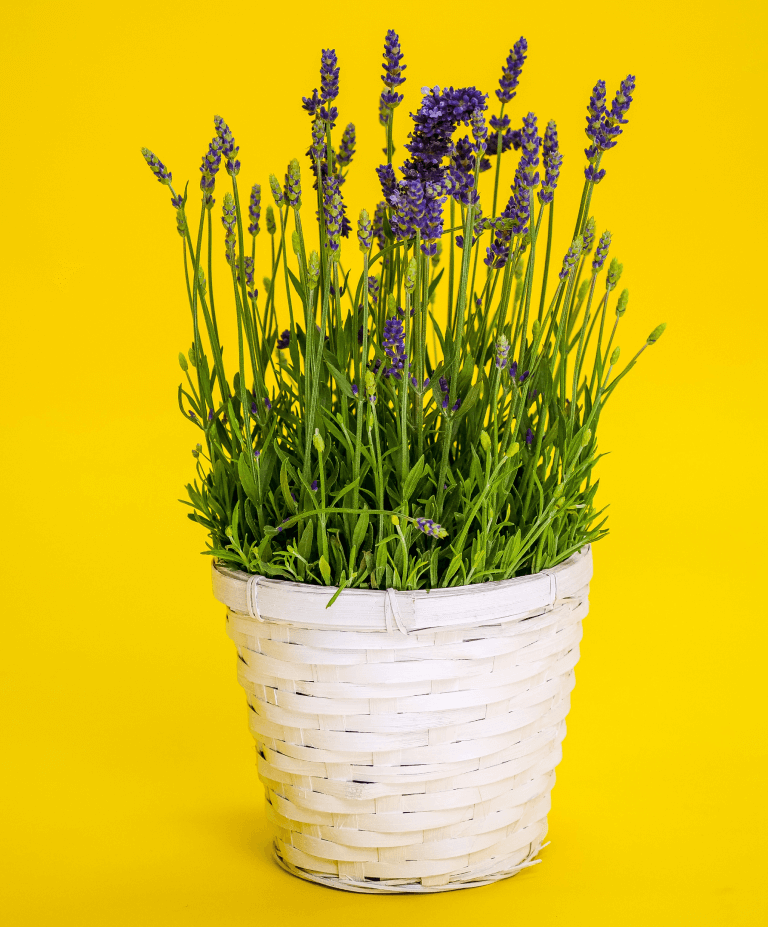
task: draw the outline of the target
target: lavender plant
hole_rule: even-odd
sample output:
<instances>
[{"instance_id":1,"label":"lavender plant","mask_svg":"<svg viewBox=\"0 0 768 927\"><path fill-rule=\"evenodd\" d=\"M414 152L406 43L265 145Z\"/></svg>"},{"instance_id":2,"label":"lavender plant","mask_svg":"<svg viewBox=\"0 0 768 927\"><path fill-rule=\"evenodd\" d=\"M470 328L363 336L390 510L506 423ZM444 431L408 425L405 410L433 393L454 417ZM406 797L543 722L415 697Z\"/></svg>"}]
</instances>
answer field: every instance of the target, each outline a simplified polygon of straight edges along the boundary
<instances>
[{"instance_id":1,"label":"lavender plant","mask_svg":"<svg viewBox=\"0 0 768 927\"><path fill-rule=\"evenodd\" d=\"M363 208L353 229L343 190L355 153L355 125L337 131L340 68L334 49L321 52L320 87L302 100L310 121L306 161L291 160L282 184L274 174L268 179L273 203L265 209L271 259L261 292L256 284L255 243L261 231L262 187L256 183L241 204L239 148L227 123L220 116L200 169L201 202L196 224L188 194L174 191L171 173L149 149L141 150L153 174L172 193L192 324L192 346L178 357L185 378L177 393L181 412L201 434L194 450L198 478L187 486L189 517L208 531L210 556L249 572L338 587L418 589L506 579L550 567L606 534L604 511L596 508L597 430L602 412L623 378L666 328L660 324L619 373L616 333L629 301L626 289L615 295L624 267L610 255L611 237L590 215L594 190L607 174L603 161L624 130L636 82L628 75L608 107L605 82L598 80L588 104L585 181L571 243L561 260L553 251L554 208L562 162L555 121L543 128L532 111L513 124L505 110L515 99L528 49L524 38L515 43L502 69L496 96L500 105L487 127L488 96L475 88L425 88L412 120L406 157L396 171L392 129L406 79L399 38L392 29L386 34L379 120L385 131L384 162L377 170L382 197L371 214ZM213 288L215 186L223 161L229 180L220 207L230 300L237 321L236 370L226 371ZM508 199L499 212L500 160L507 152L520 152ZM487 192L479 176L492 167L494 181ZM492 203L484 214L480 193ZM281 332L278 315L289 320Z\"/></svg>"}]
</instances>

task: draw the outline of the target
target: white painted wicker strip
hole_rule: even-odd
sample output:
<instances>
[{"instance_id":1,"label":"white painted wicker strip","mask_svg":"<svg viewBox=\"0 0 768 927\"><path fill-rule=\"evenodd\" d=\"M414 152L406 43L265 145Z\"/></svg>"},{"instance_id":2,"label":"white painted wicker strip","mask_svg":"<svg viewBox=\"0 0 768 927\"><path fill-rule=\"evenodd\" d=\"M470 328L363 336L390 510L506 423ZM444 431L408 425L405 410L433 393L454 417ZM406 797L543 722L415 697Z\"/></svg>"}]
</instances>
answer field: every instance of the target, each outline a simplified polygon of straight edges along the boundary
<instances>
[{"instance_id":1,"label":"white painted wicker strip","mask_svg":"<svg viewBox=\"0 0 768 927\"><path fill-rule=\"evenodd\" d=\"M336 589L259 578L213 565L214 595L227 606L227 632L238 649L238 678L248 697L250 728L257 744L259 775L265 787L276 859L290 873L318 883L357 892L431 892L488 884L534 864L545 836L555 767L559 761L592 570L589 546L553 570L509 581L427 592L345 590L329 610L325 606Z\"/></svg>"}]
</instances>

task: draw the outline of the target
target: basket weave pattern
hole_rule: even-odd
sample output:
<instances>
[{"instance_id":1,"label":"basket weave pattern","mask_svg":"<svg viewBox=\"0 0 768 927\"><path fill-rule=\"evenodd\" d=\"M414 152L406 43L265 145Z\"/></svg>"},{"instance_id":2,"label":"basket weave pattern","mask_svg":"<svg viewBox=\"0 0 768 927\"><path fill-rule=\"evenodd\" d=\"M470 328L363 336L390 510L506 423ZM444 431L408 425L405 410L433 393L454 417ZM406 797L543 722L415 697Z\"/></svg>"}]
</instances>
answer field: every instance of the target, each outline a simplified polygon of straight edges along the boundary
<instances>
[{"instance_id":1,"label":"basket weave pattern","mask_svg":"<svg viewBox=\"0 0 768 927\"><path fill-rule=\"evenodd\" d=\"M344 591L330 609L324 608L334 590L272 580L259 581L257 613L249 605L248 575L214 566L214 593L227 607L227 632L237 647L239 680L247 694L251 730L257 745L259 775L265 787L277 861L299 877L348 890L379 893L441 891L486 883L511 876L533 862L545 837L555 768L560 758L592 568L588 547L557 568L517 580L429 592Z\"/></svg>"}]
</instances>

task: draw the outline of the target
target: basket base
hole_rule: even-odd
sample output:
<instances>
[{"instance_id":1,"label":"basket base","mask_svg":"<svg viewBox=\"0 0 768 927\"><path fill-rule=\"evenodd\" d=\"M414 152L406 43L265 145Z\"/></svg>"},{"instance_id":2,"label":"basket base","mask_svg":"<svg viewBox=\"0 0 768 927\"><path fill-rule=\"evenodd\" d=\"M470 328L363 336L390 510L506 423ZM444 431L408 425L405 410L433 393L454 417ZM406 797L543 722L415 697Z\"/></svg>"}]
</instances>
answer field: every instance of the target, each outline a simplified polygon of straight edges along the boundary
<instances>
[{"instance_id":1,"label":"basket base","mask_svg":"<svg viewBox=\"0 0 768 927\"><path fill-rule=\"evenodd\" d=\"M426 886L418 882L402 880L358 880L308 871L297 867L282 858L276 844L272 843L273 856L280 867L293 876L334 889L358 893L373 894L420 894L442 892L479 887L510 878L521 871L542 862L534 857L549 843L543 844L535 849L524 861L509 869L498 872L486 877L472 878L465 881L451 881L441 885Z\"/></svg>"}]
</instances>

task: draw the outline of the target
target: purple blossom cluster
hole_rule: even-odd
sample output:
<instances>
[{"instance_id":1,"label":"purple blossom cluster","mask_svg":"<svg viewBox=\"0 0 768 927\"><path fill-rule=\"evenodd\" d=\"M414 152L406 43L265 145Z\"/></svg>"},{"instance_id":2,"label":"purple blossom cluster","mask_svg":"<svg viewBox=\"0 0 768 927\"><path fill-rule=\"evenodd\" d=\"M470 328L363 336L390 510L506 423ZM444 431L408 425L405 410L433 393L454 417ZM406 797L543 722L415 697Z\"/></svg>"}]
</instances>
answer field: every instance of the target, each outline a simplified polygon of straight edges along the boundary
<instances>
[{"instance_id":1,"label":"purple blossom cluster","mask_svg":"<svg viewBox=\"0 0 768 927\"><path fill-rule=\"evenodd\" d=\"M203 201L207 208L211 209L215 201L212 196L215 186L215 178L220 168L223 145L217 133L209 144L209 148L203 157L200 169L201 173L200 188L203 194Z\"/></svg>"},{"instance_id":2,"label":"purple blossom cluster","mask_svg":"<svg viewBox=\"0 0 768 927\"><path fill-rule=\"evenodd\" d=\"M403 57L400 45L399 37L395 31L390 29L386 34L384 51L383 56L384 60L382 80L386 88L382 93L380 99L380 108L388 114L384 120L388 120L392 110L402 102L403 96L397 93L395 89L404 84L405 78L401 75L407 66L400 63Z\"/></svg>"},{"instance_id":3,"label":"purple blossom cluster","mask_svg":"<svg viewBox=\"0 0 768 927\"><path fill-rule=\"evenodd\" d=\"M562 165L562 155L559 150L557 127L554 120L550 120L545 131L542 149L542 158L545 171L544 181L541 189L538 194L538 198L541 204L544 205L552 202L554 198L554 192L557 186Z\"/></svg>"},{"instance_id":4,"label":"purple blossom cluster","mask_svg":"<svg viewBox=\"0 0 768 927\"><path fill-rule=\"evenodd\" d=\"M504 104L509 103L515 97L523 65L527 56L528 45L525 38L521 37L513 46L506 60L499 83L500 89L496 90L496 96Z\"/></svg>"},{"instance_id":5,"label":"purple blossom cluster","mask_svg":"<svg viewBox=\"0 0 768 927\"><path fill-rule=\"evenodd\" d=\"M261 185L255 184L251 190L249 201L249 214L250 224L248 230L250 234L254 237L258 235L260 228L259 224L261 212Z\"/></svg>"},{"instance_id":6,"label":"purple blossom cluster","mask_svg":"<svg viewBox=\"0 0 768 927\"><path fill-rule=\"evenodd\" d=\"M611 104L610 111L607 107L606 86L604 80L599 80L593 89L588 106L587 126L585 131L591 144L584 150L589 163L585 169L585 178L595 184L599 183L605 175L605 170L597 167L601 155L615 146L623 130L622 126L628 122L626 116L632 101L636 82L634 75L629 75L622 82Z\"/></svg>"},{"instance_id":7,"label":"purple blossom cluster","mask_svg":"<svg viewBox=\"0 0 768 927\"><path fill-rule=\"evenodd\" d=\"M235 141L231 130L221 116L214 116L214 123L217 135L221 143L221 151L223 156L226 160L226 169L230 176L236 176L240 170L240 163L237 159L237 155L240 147L235 145Z\"/></svg>"},{"instance_id":8,"label":"purple blossom cluster","mask_svg":"<svg viewBox=\"0 0 768 927\"><path fill-rule=\"evenodd\" d=\"M395 316L390 318L385 321L382 342L382 346L391 363L382 371L385 377L392 377L401 380L406 357L405 346L405 335L403 322Z\"/></svg>"}]
</instances>

